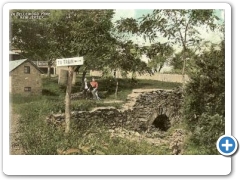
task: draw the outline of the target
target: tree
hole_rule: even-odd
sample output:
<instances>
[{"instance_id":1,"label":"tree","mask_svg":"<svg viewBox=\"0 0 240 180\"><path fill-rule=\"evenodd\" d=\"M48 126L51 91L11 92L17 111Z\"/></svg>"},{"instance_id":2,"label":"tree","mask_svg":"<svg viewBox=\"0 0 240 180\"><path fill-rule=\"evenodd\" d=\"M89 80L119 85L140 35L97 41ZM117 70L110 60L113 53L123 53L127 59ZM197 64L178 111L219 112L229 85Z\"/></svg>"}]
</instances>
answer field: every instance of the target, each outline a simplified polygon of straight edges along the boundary
<instances>
[{"instance_id":1,"label":"tree","mask_svg":"<svg viewBox=\"0 0 240 180\"><path fill-rule=\"evenodd\" d=\"M212 30L216 29L216 25L214 22L215 19L218 19L218 17L214 15L214 10L194 10L190 9L186 10L170 10L164 9L166 10L154 10L152 14L147 14L149 15L144 16L138 21L132 18L122 19L118 22L118 28L120 32L129 32L137 34L143 35L145 39L148 38L152 41L157 39L159 34L160 35L168 39L167 42L171 45L178 44L182 49L182 54L183 66L182 68L183 82L185 82L184 77L185 73L186 61L186 54L187 50L201 41L200 34L197 27L204 26L208 27Z\"/></svg>"},{"instance_id":2,"label":"tree","mask_svg":"<svg viewBox=\"0 0 240 180\"><path fill-rule=\"evenodd\" d=\"M141 61L141 59L140 48L135 44L131 41L122 42L122 41L115 36L114 37L115 41L109 46L108 51L105 52L104 56L100 57L102 58L102 63L103 67L108 67L111 71L116 72L114 73L113 73L116 84L115 92L115 96L117 99L118 89L118 79L116 75L117 70L123 71L127 73L132 72L133 74L136 72L141 73L145 73L149 71L150 71L145 62Z\"/></svg>"},{"instance_id":3,"label":"tree","mask_svg":"<svg viewBox=\"0 0 240 180\"><path fill-rule=\"evenodd\" d=\"M65 10L62 15L57 22L54 23L55 34L58 44L57 48L61 50L62 56L67 57L75 55L84 56L88 54L95 55L101 52L104 47L105 42L111 37L109 32L112 26L111 19L113 15L113 10ZM68 76L68 81L65 100L66 105L65 108L65 115L66 127L65 132L68 133L70 129L71 107L70 108L71 102L71 98L70 100L73 72L77 67L69 67ZM94 62L97 64L97 61Z\"/></svg>"},{"instance_id":4,"label":"tree","mask_svg":"<svg viewBox=\"0 0 240 180\"><path fill-rule=\"evenodd\" d=\"M205 52L201 55L195 57L196 61L194 67L189 74L191 80L186 86L186 93L184 105L184 119L190 132L192 132L191 141L198 147L204 147L206 154L217 154L216 146L216 142L219 137L224 134L225 124L225 46L224 41L220 44L220 50L216 50L213 46L210 50Z\"/></svg>"},{"instance_id":5,"label":"tree","mask_svg":"<svg viewBox=\"0 0 240 180\"><path fill-rule=\"evenodd\" d=\"M82 84L88 69L89 70L97 70L101 69L104 65L104 60L105 60L104 56L108 53L109 49L114 41L114 39L111 34L112 26L111 19L114 13L113 10L71 10L67 11L64 11L66 15L62 17L60 22L54 25L56 29L58 34L62 33L64 35L58 38L60 42L57 47L64 52L64 57L69 56L74 52L80 56L84 56L84 64L82 68L83 70L82 80ZM65 50L67 45L71 49ZM70 44L66 42L71 42Z\"/></svg>"},{"instance_id":6,"label":"tree","mask_svg":"<svg viewBox=\"0 0 240 180\"><path fill-rule=\"evenodd\" d=\"M27 10L15 10L10 12L11 13L10 28L10 39L11 45L21 50L23 55L31 59L35 59L48 62L48 75L50 78L50 68L54 62L54 60L61 55L57 47L57 42L54 36L54 30L52 26L53 21L56 16L52 10L47 10L43 12L48 15L41 19L30 19L33 14L38 15L42 14L43 10L35 10L31 11ZM15 14L17 13L22 14L22 16Z\"/></svg>"},{"instance_id":7,"label":"tree","mask_svg":"<svg viewBox=\"0 0 240 180\"><path fill-rule=\"evenodd\" d=\"M159 43L155 43L149 46L146 46L142 48L143 54L147 54L145 55L151 60L148 62L148 66L154 70L154 72L160 72L160 71L164 65L165 62L172 56L174 51L172 47L170 45L163 43L165 44L162 44L158 42Z\"/></svg>"},{"instance_id":8,"label":"tree","mask_svg":"<svg viewBox=\"0 0 240 180\"><path fill-rule=\"evenodd\" d=\"M135 73L133 72L143 73L149 71L149 69L145 63L141 61L141 54L140 47L139 47L131 41L127 41L123 40L122 36L118 34L116 34L116 29L112 28L111 31L111 36L107 41L103 42L102 46L103 46L102 50L98 53L89 53L89 54L85 56L85 61L84 63L85 69L98 70L103 70L107 68L114 72L115 75L117 70L125 71L126 73L131 72ZM115 92L115 96L117 99L118 87L118 78L115 76L114 77L116 84Z\"/></svg>"},{"instance_id":9,"label":"tree","mask_svg":"<svg viewBox=\"0 0 240 180\"><path fill-rule=\"evenodd\" d=\"M75 56L84 56L88 54L95 55L103 52L105 46L111 37L110 31L112 26L111 20L114 13L113 10L50 10L50 16L40 20L38 19L33 20L27 19L20 19L16 16L13 17L10 23L12 31L10 39L13 45L24 51L28 56L41 58L49 61L53 59L53 57L64 58ZM65 101L65 115L66 127L65 132L68 133L70 129L71 107L71 93L73 73L78 67L69 67L68 78ZM29 10L24 10L20 11L16 10L18 12L29 13ZM36 13L41 11L35 10ZM96 60L95 64L97 64Z\"/></svg>"},{"instance_id":10,"label":"tree","mask_svg":"<svg viewBox=\"0 0 240 180\"><path fill-rule=\"evenodd\" d=\"M186 51L182 51L178 53L176 53L173 55L175 56L170 59L170 63L176 71L177 70L182 70L184 60L183 62L182 58L183 60L183 54L184 54L187 61L186 66L187 67L186 72L187 74L191 69L191 64L194 63L195 59L194 59L196 55L196 51L191 50L193 49L189 49Z\"/></svg>"},{"instance_id":11,"label":"tree","mask_svg":"<svg viewBox=\"0 0 240 180\"><path fill-rule=\"evenodd\" d=\"M111 61L111 63L109 63L109 67L115 71L116 73L116 69L119 69L127 73L132 72L132 81L133 79L133 75L137 72L141 74L141 73L145 73L150 71L150 70L145 62L141 61L141 54L140 47L136 44L135 44L131 41L124 42L118 41L117 45L115 47L116 51L111 55L114 55L110 58L114 61ZM114 76L116 83L115 96L117 99L118 87L118 80L115 72L115 78Z\"/></svg>"}]
</instances>

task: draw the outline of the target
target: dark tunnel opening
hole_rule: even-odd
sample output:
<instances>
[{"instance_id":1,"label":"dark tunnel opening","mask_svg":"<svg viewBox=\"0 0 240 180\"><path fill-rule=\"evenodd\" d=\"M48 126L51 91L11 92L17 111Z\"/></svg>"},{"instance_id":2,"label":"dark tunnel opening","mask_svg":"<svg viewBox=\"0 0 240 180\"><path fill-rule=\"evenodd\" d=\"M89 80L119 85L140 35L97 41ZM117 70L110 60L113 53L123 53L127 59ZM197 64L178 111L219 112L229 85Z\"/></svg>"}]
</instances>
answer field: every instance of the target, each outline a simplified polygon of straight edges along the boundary
<instances>
[{"instance_id":1,"label":"dark tunnel opening","mask_svg":"<svg viewBox=\"0 0 240 180\"><path fill-rule=\"evenodd\" d=\"M152 124L155 128L157 128L162 131L167 131L170 127L171 126L169 118L164 114L158 116L157 117Z\"/></svg>"}]
</instances>

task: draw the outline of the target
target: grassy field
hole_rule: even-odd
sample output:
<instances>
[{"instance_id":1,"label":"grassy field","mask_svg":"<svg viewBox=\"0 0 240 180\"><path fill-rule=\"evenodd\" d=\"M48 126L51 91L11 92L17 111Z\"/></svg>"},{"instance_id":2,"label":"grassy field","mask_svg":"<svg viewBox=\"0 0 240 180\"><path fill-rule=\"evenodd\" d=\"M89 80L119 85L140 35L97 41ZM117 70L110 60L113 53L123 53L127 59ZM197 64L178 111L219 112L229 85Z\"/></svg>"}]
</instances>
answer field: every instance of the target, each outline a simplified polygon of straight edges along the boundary
<instances>
[{"instance_id":1,"label":"grassy field","mask_svg":"<svg viewBox=\"0 0 240 180\"><path fill-rule=\"evenodd\" d=\"M170 154L170 151L167 146L156 147L149 145L146 141L135 142L117 137L110 137L110 134L105 127L100 124L95 124L87 122L83 122L81 128L77 128L75 124L71 122L71 132L67 135L65 134L63 129L47 124L45 120L47 115L48 115L52 112L64 112L64 105L65 87L57 84L57 78L47 79L43 78L43 94L40 96L31 96L11 95L10 102L13 109L13 112L20 115L20 140L25 154L38 155L45 155L49 154L54 155L59 153L59 151L63 151L69 149L82 149L74 154L154 154ZM180 84L155 81L143 80L139 80L136 82L126 79L119 79L119 93L117 99L125 101L127 96L133 89L140 88L151 88L172 89ZM72 110L76 110L80 111L85 110L89 110L92 108L102 106L107 106L102 101L84 100L72 101ZM108 91L105 100L110 100L114 99L115 83L113 79L97 79L99 83L99 91ZM81 77L79 76L76 84L73 88L73 93L80 91L81 84L79 83ZM108 106L112 105L118 108L120 104L107 104Z\"/></svg>"}]
</instances>

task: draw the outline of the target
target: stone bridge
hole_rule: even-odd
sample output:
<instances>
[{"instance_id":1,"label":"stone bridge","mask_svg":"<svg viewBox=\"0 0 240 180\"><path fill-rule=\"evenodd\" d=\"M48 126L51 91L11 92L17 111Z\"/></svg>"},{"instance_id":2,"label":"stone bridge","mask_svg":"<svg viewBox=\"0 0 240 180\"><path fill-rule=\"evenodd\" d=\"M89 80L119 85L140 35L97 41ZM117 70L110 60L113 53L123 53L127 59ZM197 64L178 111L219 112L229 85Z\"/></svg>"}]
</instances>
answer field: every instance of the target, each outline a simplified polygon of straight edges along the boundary
<instances>
[{"instance_id":1,"label":"stone bridge","mask_svg":"<svg viewBox=\"0 0 240 180\"><path fill-rule=\"evenodd\" d=\"M140 95L136 99L136 101L132 107L128 111L128 121L130 121L133 129L138 130L142 130L146 131L151 129L151 127L158 128L163 131L167 131L170 126L181 121L181 113L180 108L181 110L183 100L182 96L182 92L180 88L179 89L169 90L150 90L147 92L142 92L139 90L136 92Z\"/></svg>"},{"instance_id":2,"label":"stone bridge","mask_svg":"<svg viewBox=\"0 0 240 180\"><path fill-rule=\"evenodd\" d=\"M182 104L182 92L180 88L177 89L170 90L154 89L136 89L128 96L127 101L122 107L121 109L117 109L114 107L100 107L96 108L91 111L76 111L72 112L72 120L80 123L84 121L94 122L100 122L104 124L108 127L112 129L119 127L122 127L131 130L140 131L151 131L152 127L156 129L157 128L162 131L167 131L170 126L181 121L181 111L180 111ZM56 124L64 124L64 113L60 114L52 114L47 117L48 122L52 122Z\"/></svg>"}]
</instances>

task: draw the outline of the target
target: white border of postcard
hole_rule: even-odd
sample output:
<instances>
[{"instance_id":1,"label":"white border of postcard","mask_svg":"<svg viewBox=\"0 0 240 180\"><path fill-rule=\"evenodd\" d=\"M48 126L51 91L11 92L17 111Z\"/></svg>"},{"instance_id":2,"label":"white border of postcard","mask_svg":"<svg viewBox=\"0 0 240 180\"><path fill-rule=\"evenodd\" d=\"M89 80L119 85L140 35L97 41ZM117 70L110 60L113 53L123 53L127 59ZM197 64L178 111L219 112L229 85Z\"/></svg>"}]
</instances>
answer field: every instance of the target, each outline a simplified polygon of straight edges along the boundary
<instances>
[{"instance_id":1,"label":"white border of postcard","mask_svg":"<svg viewBox=\"0 0 240 180\"><path fill-rule=\"evenodd\" d=\"M181 156L165 155L136 155L132 156L128 155L123 156L119 155L94 156L88 155L55 156L49 155L45 156L41 155L36 156L16 155L9 155L9 91L8 87L9 81L8 61L9 55L9 10L12 9L154 9L158 8L165 9L225 9L225 42L226 46L225 81L225 112L226 118L225 129L226 135L231 135L231 6L226 3L126 3L41 3L6 3L3 8L3 88L3 115L3 172L8 175L228 175L231 171L231 157L225 157L221 155L185 155Z\"/></svg>"}]
</instances>

